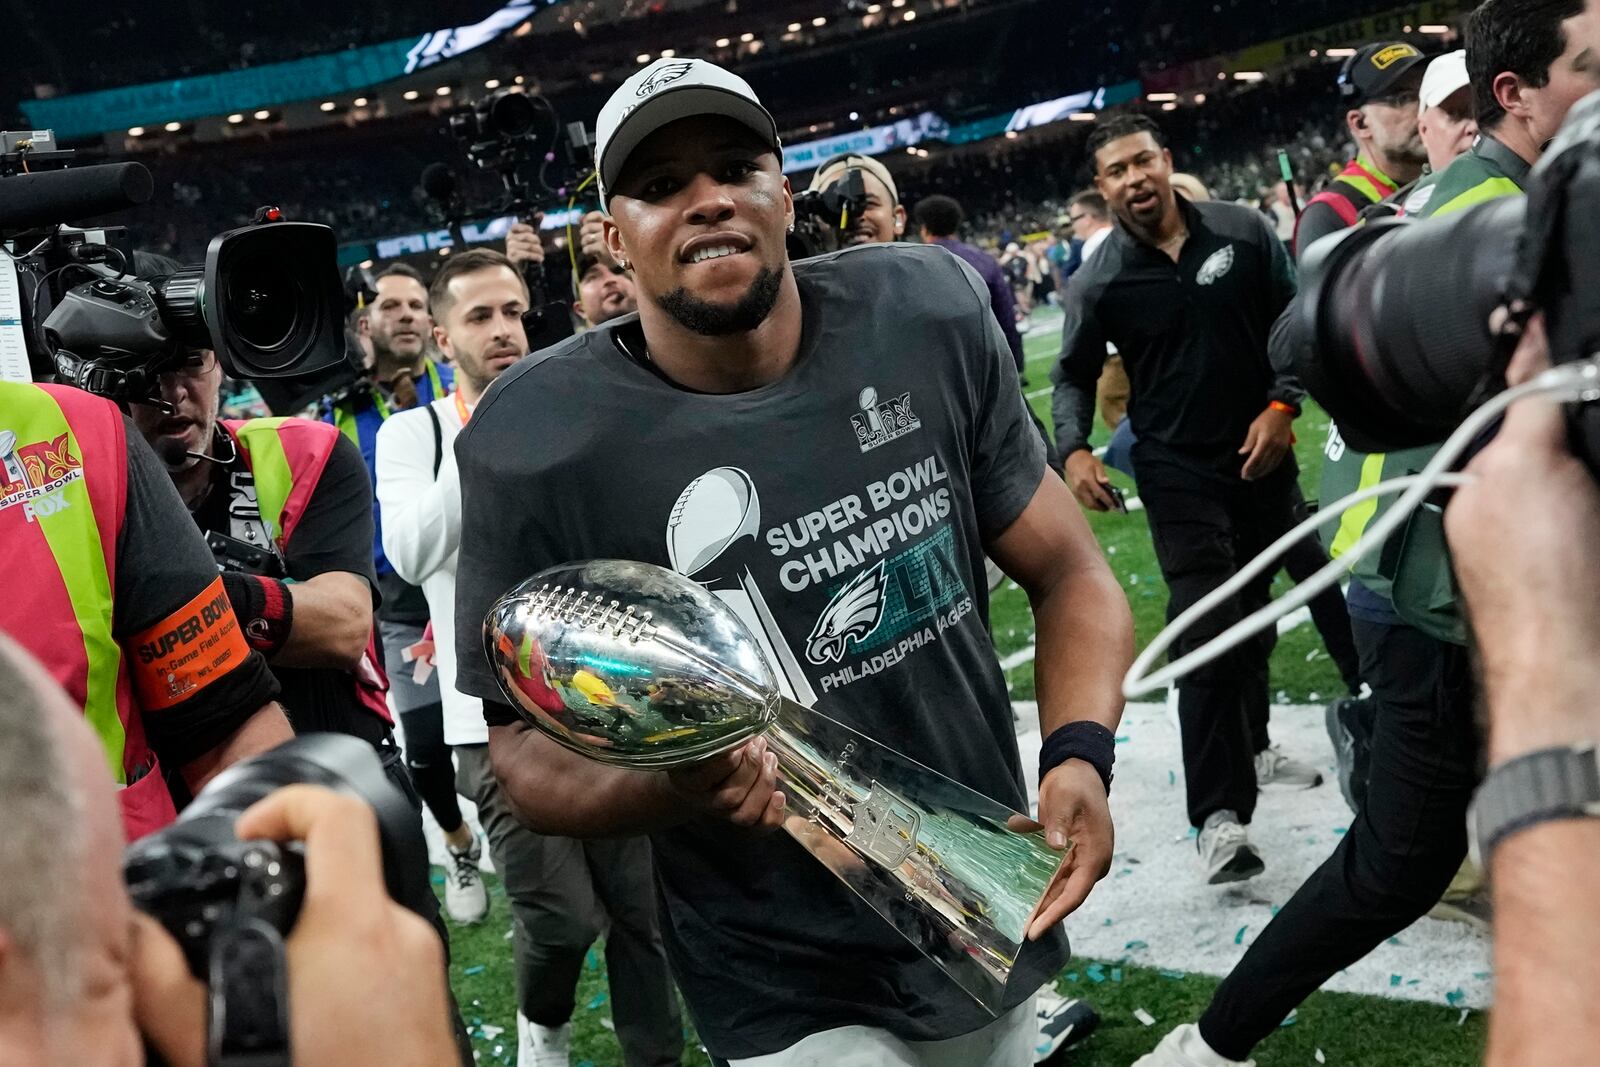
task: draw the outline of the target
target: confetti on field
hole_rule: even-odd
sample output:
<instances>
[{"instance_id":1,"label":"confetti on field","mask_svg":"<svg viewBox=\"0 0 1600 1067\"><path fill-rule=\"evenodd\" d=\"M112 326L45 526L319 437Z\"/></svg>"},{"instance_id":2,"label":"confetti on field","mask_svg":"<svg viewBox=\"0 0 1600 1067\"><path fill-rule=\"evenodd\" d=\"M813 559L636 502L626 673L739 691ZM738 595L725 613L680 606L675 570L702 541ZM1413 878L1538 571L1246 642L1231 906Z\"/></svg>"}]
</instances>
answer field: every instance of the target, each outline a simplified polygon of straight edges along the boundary
<instances>
[{"instance_id":1,"label":"confetti on field","mask_svg":"<svg viewBox=\"0 0 1600 1067\"><path fill-rule=\"evenodd\" d=\"M1323 1052L1320 1048L1315 1048L1315 1059L1318 1064L1326 1064L1327 1061Z\"/></svg>"},{"instance_id":2,"label":"confetti on field","mask_svg":"<svg viewBox=\"0 0 1600 1067\"><path fill-rule=\"evenodd\" d=\"M1126 743L1130 740L1130 736L1125 734L1115 736L1114 742L1119 744Z\"/></svg>"},{"instance_id":3,"label":"confetti on field","mask_svg":"<svg viewBox=\"0 0 1600 1067\"><path fill-rule=\"evenodd\" d=\"M608 997L607 993L603 991L598 993L588 1002L587 1007L590 1011L597 1009L605 1003Z\"/></svg>"},{"instance_id":4,"label":"confetti on field","mask_svg":"<svg viewBox=\"0 0 1600 1067\"><path fill-rule=\"evenodd\" d=\"M1168 786L1176 786L1176 778L1175 771L1169 768L1168 773Z\"/></svg>"},{"instance_id":5,"label":"confetti on field","mask_svg":"<svg viewBox=\"0 0 1600 1067\"><path fill-rule=\"evenodd\" d=\"M612 1018L608 1016L603 1016L600 1021L603 1028L615 1033L616 1027Z\"/></svg>"},{"instance_id":6,"label":"confetti on field","mask_svg":"<svg viewBox=\"0 0 1600 1067\"><path fill-rule=\"evenodd\" d=\"M1073 983L1077 983L1080 977L1078 972L1074 971L1069 971L1065 976L1066 980Z\"/></svg>"},{"instance_id":7,"label":"confetti on field","mask_svg":"<svg viewBox=\"0 0 1600 1067\"><path fill-rule=\"evenodd\" d=\"M1463 1025L1470 1014L1470 1010L1463 1008L1460 1013L1457 1024L1458 1027Z\"/></svg>"},{"instance_id":8,"label":"confetti on field","mask_svg":"<svg viewBox=\"0 0 1600 1067\"><path fill-rule=\"evenodd\" d=\"M1132 1014L1140 1023L1147 1027L1154 1026L1156 1019L1141 1007L1136 1007Z\"/></svg>"},{"instance_id":9,"label":"confetti on field","mask_svg":"<svg viewBox=\"0 0 1600 1067\"><path fill-rule=\"evenodd\" d=\"M1396 988L1400 986L1403 978L1397 974L1391 974L1389 980L1389 984L1391 988Z\"/></svg>"},{"instance_id":10,"label":"confetti on field","mask_svg":"<svg viewBox=\"0 0 1600 1067\"><path fill-rule=\"evenodd\" d=\"M585 963L587 968L592 971L597 971L599 968L599 959L595 950L592 946L586 953Z\"/></svg>"},{"instance_id":11,"label":"confetti on field","mask_svg":"<svg viewBox=\"0 0 1600 1067\"><path fill-rule=\"evenodd\" d=\"M1447 1003L1453 1007L1458 1006L1465 997L1465 993L1458 987L1448 991L1445 995Z\"/></svg>"},{"instance_id":12,"label":"confetti on field","mask_svg":"<svg viewBox=\"0 0 1600 1067\"><path fill-rule=\"evenodd\" d=\"M465 968L462 972L463 976L471 977L482 973L486 970L486 966L481 964Z\"/></svg>"},{"instance_id":13,"label":"confetti on field","mask_svg":"<svg viewBox=\"0 0 1600 1067\"><path fill-rule=\"evenodd\" d=\"M1158 972L1162 977L1172 980L1185 980L1188 976L1187 972L1179 970L1167 969L1163 969Z\"/></svg>"},{"instance_id":14,"label":"confetti on field","mask_svg":"<svg viewBox=\"0 0 1600 1067\"><path fill-rule=\"evenodd\" d=\"M480 1034L484 1040L494 1040L499 1037L505 1032L505 1028L492 1025L484 1024L479 1027Z\"/></svg>"},{"instance_id":15,"label":"confetti on field","mask_svg":"<svg viewBox=\"0 0 1600 1067\"><path fill-rule=\"evenodd\" d=\"M442 886L445 884L445 876L442 871L434 870L430 875L430 880L433 885Z\"/></svg>"},{"instance_id":16,"label":"confetti on field","mask_svg":"<svg viewBox=\"0 0 1600 1067\"><path fill-rule=\"evenodd\" d=\"M1111 972L1111 981L1119 983L1122 981L1123 973L1121 967L1114 967Z\"/></svg>"},{"instance_id":17,"label":"confetti on field","mask_svg":"<svg viewBox=\"0 0 1600 1067\"><path fill-rule=\"evenodd\" d=\"M1237 945L1242 945L1243 943L1244 936L1248 929L1248 925L1244 926L1241 926L1234 937L1234 943Z\"/></svg>"},{"instance_id":18,"label":"confetti on field","mask_svg":"<svg viewBox=\"0 0 1600 1067\"><path fill-rule=\"evenodd\" d=\"M1127 942L1124 947L1126 951L1133 952L1148 949L1148 945L1145 941L1139 940L1133 940Z\"/></svg>"}]
</instances>

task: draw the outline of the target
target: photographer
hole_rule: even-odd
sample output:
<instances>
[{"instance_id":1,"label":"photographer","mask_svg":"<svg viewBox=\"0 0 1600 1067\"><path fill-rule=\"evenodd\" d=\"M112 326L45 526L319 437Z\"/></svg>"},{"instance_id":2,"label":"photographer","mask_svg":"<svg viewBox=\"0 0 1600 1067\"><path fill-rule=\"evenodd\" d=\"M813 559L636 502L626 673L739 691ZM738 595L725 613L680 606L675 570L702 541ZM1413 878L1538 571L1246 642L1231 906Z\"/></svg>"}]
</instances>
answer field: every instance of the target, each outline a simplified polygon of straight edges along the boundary
<instances>
[{"instance_id":1,"label":"photographer","mask_svg":"<svg viewBox=\"0 0 1600 1067\"><path fill-rule=\"evenodd\" d=\"M1595 694L1600 691L1600 574L1591 552L1600 539L1600 499L1593 473L1572 454L1561 407L1545 398L1531 397L1512 405L1496 438L1466 469L1476 480L1456 492L1446 511L1446 531L1472 627L1488 723L1487 750L1491 776L1479 796L1493 787L1495 773L1518 762L1544 775L1572 749L1592 769L1600 725ZM1597 1037L1593 1000L1599 985L1594 886L1600 875L1600 826L1573 809L1530 820L1493 841L1479 840L1495 895L1495 999L1486 1064L1504 1067L1572 1062L1574 1049L1593 1048ZM1542 317L1531 319L1506 377L1516 385L1549 364ZM1506 559L1507 544L1520 546L1515 564Z\"/></svg>"},{"instance_id":2,"label":"photographer","mask_svg":"<svg viewBox=\"0 0 1600 1067\"><path fill-rule=\"evenodd\" d=\"M279 687L260 655L248 646L204 541L195 530L160 463L112 402L73 388L0 381L0 409L7 417L0 443L0 570L0 631L15 635L67 690L100 736L115 775L127 836L136 839L172 821L176 808L168 782L181 793L197 790L223 767L291 736L275 697Z\"/></svg>"},{"instance_id":3,"label":"photographer","mask_svg":"<svg viewBox=\"0 0 1600 1067\"><path fill-rule=\"evenodd\" d=\"M787 836L771 834L785 818L775 756L759 738L695 766L662 774L596 765L532 729L506 701L475 630L458 627L459 688L484 699L494 771L517 818L540 832L589 837L651 832L664 940L700 1035L713 1055L740 1063L940 1062L1011 1067L1030 1063L1037 1032L1030 998L1066 957L1057 925L1108 871L1112 844L1107 800L1112 734L1122 706L1116 683L1131 658L1131 614L1085 522L1046 463L1018 391L1012 360L976 273L940 250L871 244L791 264L784 236L794 217L774 121L742 79L701 59L646 64L601 109L597 158L610 254L635 272L640 310L520 363L491 386L456 444L463 494L457 618L480 620L505 591L542 569L572 559L617 557L670 565L669 532L683 488L731 463L761 492L761 515L800 516L833 500L867 501L871 486L921 462L935 472L928 504L948 497L949 510L832 576L768 551L767 535L729 542L726 562L776 618L772 637L788 692L823 692L822 711L1013 807L1026 803L1004 680L986 631L982 557L986 548L1028 592L1038 620L1041 717L1061 761L1042 767L1039 816L1049 842L1074 845L1029 932L1039 943L1019 959L997 1020ZM832 659L807 648L842 580L945 545L950 567L938 601L890 603L919 626L942 610L947 623L922 647L880 671L858 673L871 651L841 640ZM739 525L737 512L702 519Z\"/></svg>"},{"instance_id":4,"label":"photographer","mask_svg":"<svg viewBox=\"0 0 1600 1067\"><path fill-rule=\"evenodd\" d=\"M456 690L455 590L462 515L454 442L491 383L526 353L523 319L529 293L510 259L480 248L451 256L440 268L429 291L436 344L457 366L457 392L422 410L397 414L379 430L377 496L389 520L384 531L386 552L401 576L420 585L427 597L435 635L439 681L444 698L442 733L445 766L455 751L462 790L474 800L513 912L519 1046L523 1063L564 1063L568 1052L576 988L587 952L606 926L605 949L619 1039L629 1064L676 1065L683 1049L681 1028L650 889L651 853L644 837L583 841L534 833L518 824L492 771L482 701Z\"/></svg>"},{"instance_id":5,"label":"photographer","mask_svg":"<svg viewBox=\"0 0 1600 1067\"><path fill-rule=\"evenodd\" d=\"M1427 162L1427 153L1418 131L1418 93L1426 64L1422 53L1407 43L1390 41L1366 45L1345 61L1338 76L1339 95L1346 108L1345 124L1359 151L1326 189L1309 199L1296 222L1293 245L1297 257L1319 238L1355 224L1362 210L1394 194L1398 188L1417 180Z\"/></svg>"},{"instance_id":6,"label":"photographer","mask_svg":"<svg viewBox=\"0 0 1600 1067\"><path fill-rule=\"evenodd\" d=\"M178 945L158 921L133 910L121 873L123 835L117 819L118 797L105 773L104 749L82 716L42 668L12 642L0 637L0 806L13 825L0 839L0 869L29 875L0 879L0 1059L14 1064L134 1064L144 1062L143 1041L173 1067L199 1067L207 1062L206 988L193 977ZM439 945L424 923L388 898L383 882L374 814L365 803L310 786L292 786L251 807L237 823L240 836L305 841L307 894L288 944L288 1010L292 1058L297 1067L428 1067L453 1060Z\"/></svg>"}]
</instances>

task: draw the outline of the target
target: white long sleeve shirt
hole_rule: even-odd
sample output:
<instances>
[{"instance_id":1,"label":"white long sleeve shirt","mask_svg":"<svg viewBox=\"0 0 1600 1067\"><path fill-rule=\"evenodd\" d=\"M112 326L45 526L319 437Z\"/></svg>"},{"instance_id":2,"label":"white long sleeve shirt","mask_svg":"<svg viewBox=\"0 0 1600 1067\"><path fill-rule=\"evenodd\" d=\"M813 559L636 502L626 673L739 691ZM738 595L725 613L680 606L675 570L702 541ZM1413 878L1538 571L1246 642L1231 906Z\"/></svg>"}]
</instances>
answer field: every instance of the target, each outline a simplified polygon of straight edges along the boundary
<instances>
[{"instance_id":1,"label":"white long sleeve shirt","mask_svg":"<svg viewBox=\"0 0 1600 1067\"><path fill-rule=\"evenodd\" d=\"M424 408L400 412L387 419L378 432L376 448L376 493L384 518L382 533L384 552L397 573L408 582L421 586L428 601L436 647L435 658L443 708L444 740L451 745L487 743L488 737L480 699L458 692L454 609L457 559L461 528L461 493L452 443L462 428L453 397L443 397L430 405L439 418L441 439L436 452L432 421ZM438 477L433 476L436 457L439 461Z\"/></svg>"}]
</instances>

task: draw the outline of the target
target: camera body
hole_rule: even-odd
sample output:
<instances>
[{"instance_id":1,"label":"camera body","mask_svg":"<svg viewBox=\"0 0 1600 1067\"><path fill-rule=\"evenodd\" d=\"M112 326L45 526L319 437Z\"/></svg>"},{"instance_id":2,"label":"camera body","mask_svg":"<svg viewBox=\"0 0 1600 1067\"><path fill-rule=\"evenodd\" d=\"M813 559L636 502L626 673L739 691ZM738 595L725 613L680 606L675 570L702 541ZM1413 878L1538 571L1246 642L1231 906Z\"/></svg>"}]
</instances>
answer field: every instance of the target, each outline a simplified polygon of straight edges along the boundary
<instances>
[{"instance_id":1,"label":"camera body","mask_svg":"<svg viewBox=\"0 0 1600 1067\"><path fill-rule=\"evenodd\" d=\"M315 733L303 735L221 772L183 811L176 823L130 844L124 855L124 874L134 905L159 921L178 940L196 977L206 981L213 971L218 934L262 922L286 937L297 918L305 889L303 855L299 844L238 840L233 828L239 813L284 785L303 783L320 785L361 798L377 814L386 883L393 899L426 915L426 847L414 807L387 778L376 752L366 742L343 734Z\"/></svg>"},{"instance_id":2,"label":"camera body","mask_svg":"<svg viewBox=\"0 0 1600 1067\"><path fill-rule=\"evenodd\" d=\"M795 194L793 199L795 218L794 226L786 239L790 259L801 259L836 251L841 247L867 205L867 194L863 173L858 169L851 169L824 190L809 190Z\"/></svg>"},{"instance_id":3,"label":"camera body","mask_svg":"<svg viewBox=\"0 0 1600 1067\"><path fill-rule=\"evenodd\" d=\"M344 358L340 289L333 232L323 225L285 222L275 207L260 210L254 223L213 237L204 261L158 277L137 277L136 256L120 228L98 233L63 226L68 219L134 206L149 198L149 172L136 163L69 169L73 152L55 150L46 130L26 136L0 132L0 231L18 273L23 328L35 378L55 374L61 381L121 402L158 400L158 377L198 348L214 349L228 374L247 379L287 378L317 371Z\"/></svg>"}]
</instances>

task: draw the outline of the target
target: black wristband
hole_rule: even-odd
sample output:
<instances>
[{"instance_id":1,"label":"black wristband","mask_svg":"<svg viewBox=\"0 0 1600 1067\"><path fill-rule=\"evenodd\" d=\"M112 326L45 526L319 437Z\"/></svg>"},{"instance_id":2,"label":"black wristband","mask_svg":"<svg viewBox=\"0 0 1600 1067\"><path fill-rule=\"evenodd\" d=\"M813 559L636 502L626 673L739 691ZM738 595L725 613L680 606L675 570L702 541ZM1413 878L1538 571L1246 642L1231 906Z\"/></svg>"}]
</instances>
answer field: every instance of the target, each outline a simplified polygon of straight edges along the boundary
<instances>
[{"instance_id":1,"label":"black wristband","mask_svg":"<svg viewBox=\"0 0 1600 1067\"><path fill-rule=\"evenodd\" d=\"M292 626L293 602L286 583L273 578L236 571L223 571L222 578L225 590L249 646L269 657L276 653L287 640Z\"/></svg>"},{"instance_id":2,"label":"black wristband","mask_svg":"<svg viewBox=\"0 0 1600 1067\"><path fill-rule=\"evenodd\" d=\"M1115 738L1113 733L1103 725L1091 720L1079 720L1065 724L1054 731L1044 740L1040 753L1039 779L1041 784L1049 772L1069 759L1077 758L1089 763L1096 771L1109 795L1115 756Z\"/></svg>"}]
</instances>

